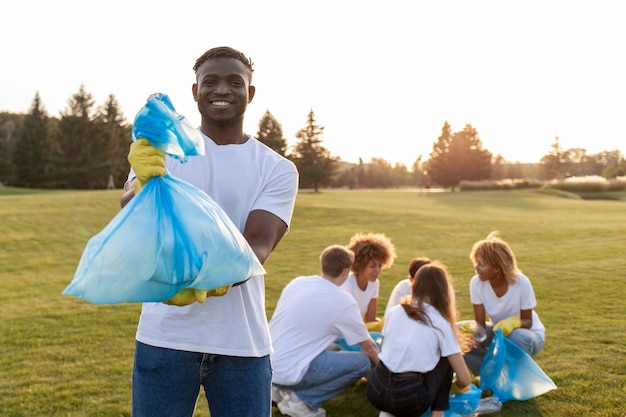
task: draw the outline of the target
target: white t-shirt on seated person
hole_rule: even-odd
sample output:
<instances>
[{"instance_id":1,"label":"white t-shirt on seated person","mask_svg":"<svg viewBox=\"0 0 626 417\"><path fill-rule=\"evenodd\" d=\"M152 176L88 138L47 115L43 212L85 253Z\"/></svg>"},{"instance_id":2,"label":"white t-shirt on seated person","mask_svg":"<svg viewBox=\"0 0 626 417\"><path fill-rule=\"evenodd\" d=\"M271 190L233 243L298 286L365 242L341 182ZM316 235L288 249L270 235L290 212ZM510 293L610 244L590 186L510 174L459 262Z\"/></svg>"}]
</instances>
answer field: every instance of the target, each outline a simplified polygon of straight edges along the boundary
<instances>
[{"instance_id":1,"label":"white t-shirt on seated person","mask_svg":"<svg viewBox=\"0 0 626 417\"><path fill-rule=\"evenodd\" d=\"M391 372L397 373L406 372L420 372L424 373L433 370L441 358L461 352L455 333L449 322L432 306L425 304L425 311L432 322L432 326L410 318L406 313L403 307L399 305L391 308L386 316L382 332L383 340L381 351L379 358Z\"/></svg>"},{"instance_id":2,"label":"white t-shirt on seated person","mask_svg":"<svg viewBox=\"0 0 626 417\"><path fill-rule=\"evenodd\" d=\"M543 340L545 340L545 328L534 309L536 305L536 300L533 288L529 279L524 274L518 274L514 284L508 286L507 292L499 298L493 289L489 281L481 281L476 274L470 281L470 297L472 304L478 305L482 304L489 319L495 324L504 319L514 316L519 316L521 310L532 310L532 326L530 330L536 334Z\"/></svg>"},{"instance_id":3,"label":"white t-shirt on seated person","mask_svg":"<svg viewBox=\"0 0 626 417\"><path fill-rule=\"evenodd\" d=\"M369 304L372 299L377 299L379 295L379 290L380 282L377 278L376 281L368 281L365 290L360 289L357 282L356 276L351 272L341 288L345 291L351 294L356 301L362 316L366 314Z\"/></svg>"},{"instance_id":4,"label":"white t-shirt on seated person","mask_svg":"<svg viewBox=\"0 0 626 417\"><path fill-rule=\"evenodd\" d=\"M306 276L293 279L283 290L269 325L274 348L271 359L274 372L272 382L282 385L295 385L303 378L311 362L341 335L349 345L358 344L371 338L364 324L355 300L333 282L319 276Z\"/></svg>"},{"instance_id":5,"label":"white t-shirt on seated person","mask_svg":"<svg viewBox=\"0 0 626 417\"><path fill-rule=\"evenodd\" d=\"M404 297L412 295L412 285L410 280L411 279L407 278L397 283L392 292L389 299L385 312L385 316L387 315L391 307L399 305L401 301Z\"/></svg>"}]
</instances>

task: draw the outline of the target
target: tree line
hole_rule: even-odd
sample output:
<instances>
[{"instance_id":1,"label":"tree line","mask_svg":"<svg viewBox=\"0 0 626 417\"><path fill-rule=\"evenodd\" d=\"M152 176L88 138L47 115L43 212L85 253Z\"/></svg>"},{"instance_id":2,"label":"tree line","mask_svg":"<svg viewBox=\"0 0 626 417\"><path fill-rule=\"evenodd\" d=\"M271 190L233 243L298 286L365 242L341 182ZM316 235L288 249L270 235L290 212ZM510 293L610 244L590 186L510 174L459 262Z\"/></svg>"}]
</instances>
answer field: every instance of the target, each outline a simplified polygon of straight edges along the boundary
<instances>
[{"instance_id":1,"label":"tree line","mask_svg":"<svg viewBox=\"0 0 626 417\"><path fill-rule=\"evenodd\" d=\"M439 186L454 189L464 180L535 179L540 180L561 179L571 176L597 175L609 178L626 175L626 161L620 151L608 151L588 155L584 149L578 148L563 150L556 136L550 152L535 164L512 163L484 148L476 129L468 123L461 131L453 132L450 124L446 121L426 160L419 155L409 170L404 164L392 164L381 158L373 158L367 163L361 160L356 164L348 163L333 155L323 144L324 127L318 124L311 108L303 127L295 133L296 144L290 147L279 122L268 110L260 120L255 137L278 153L294 161L300 173L300 187L317 190L327 187L367 188L416 187ZM92 95L81 85L58 118L48 115L37 92L27 114L0 113L0 182L7 185L38 188L101 189L107 188L110 175L118 188L124 183L130 168L126 158L131 140L132 125L127 122L114 95L110 94L103 105L96 106Z\"/></svg>"}]
</instances>

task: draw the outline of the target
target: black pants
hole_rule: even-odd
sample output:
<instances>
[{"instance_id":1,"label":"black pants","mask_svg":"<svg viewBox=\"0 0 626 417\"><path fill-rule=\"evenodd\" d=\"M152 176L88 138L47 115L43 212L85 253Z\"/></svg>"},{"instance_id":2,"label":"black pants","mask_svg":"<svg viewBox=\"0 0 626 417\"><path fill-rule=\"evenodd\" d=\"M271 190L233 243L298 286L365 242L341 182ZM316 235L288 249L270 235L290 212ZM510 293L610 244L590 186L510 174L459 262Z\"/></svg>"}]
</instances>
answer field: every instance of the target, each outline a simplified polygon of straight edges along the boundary
<instances>
[{"instance_id":1,"label":"black pants","mask_svg":"<svg viewBox=\"0 0 626 417\"><path fill-rule=\"evenodd\" d=\"M446 411L449 407L449 395L453 371L446 357L442 357L434 369L426 373L411 372L401 373L392 373L381 361L375 368L368 380L366 394L370 403L380 410L388 412L398 417L418 417L430 407L434 411Z\"/></svg>"}]
</instances>

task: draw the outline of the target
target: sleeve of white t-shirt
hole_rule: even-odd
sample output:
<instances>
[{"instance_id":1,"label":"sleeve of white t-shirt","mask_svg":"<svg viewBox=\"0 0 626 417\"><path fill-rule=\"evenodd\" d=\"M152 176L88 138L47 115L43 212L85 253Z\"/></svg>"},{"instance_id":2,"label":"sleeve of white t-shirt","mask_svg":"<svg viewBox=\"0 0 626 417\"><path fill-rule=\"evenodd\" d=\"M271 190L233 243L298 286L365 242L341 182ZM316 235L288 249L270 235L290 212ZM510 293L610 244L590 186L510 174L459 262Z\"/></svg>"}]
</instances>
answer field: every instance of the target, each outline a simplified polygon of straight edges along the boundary
<instances>
[{"instance_id":1,"label":"sleeve of white t-shirt","mask_svg":"<svg viewBox=\"0 0 626 417\"><path fill-rule=\"evenodd\" d=\"M439 338L439 345L442 357L446 357L461 352L457 337L449 322L448 322L441 316L432 313L428 315L432 318L435 318L436 322L432 324L434 324L437 328L441 330L436 332Z\"/></svg>"},{"instance_id":2,"label":"sleeve of white t-shirt","mask_svg":"<svg viewBox=\"0 0 626 417\"><path fill-rule=\"evenodd\" d=\"M359 308L356 302L351 295L347 294L350 298L346 304L346 307L343 314L338 318L336 325L339 332L345 339L348 345L352 345L361 343L369 339L370 336L361 316Z\"/></svg>"},{"instance_id":3,"label":"sleeve of white t-shirt","mask_svg":"<svg viewBox=\"0 0 626 417\"><path fill-rule=\"evenodd\" d=\"M396 285L392 291L385 310L385 317L388 313L390 308L394 306L399 304L404 296L412 294L411 293L410 279L404 279L396 284ZM408 287L408 293L406 292Z\"/></svg>"},{"instance_id":4,"label":"sleeve of white t-shirt","mask_svg":"<svg viewBox=\"0 0 626 417\"><path fill-rule=\"evenodd\" d=\"M470 283L470 300L472 304L477 305L484 304L484 302L482 298L482 294L480 292L478 288L480 281L477 274L471 278Z\"/></svg>"},{"instance_id":5,"label":"sleeve of white t-shirt","mask_svg":"<svg viewBox=\"0 0 626 417\"><path fill-rule=\"evenodd\" d=\"M536 308L536 300L534 292L532 285L527 277L523 275L518 275L516 285L518 284L521 285L520 292L520 304L521 310L530 310Z\"/></svg>"},{"instance_id":6,"label":"sleeve of white t-shirt","mask_svg":"<svg viewBox=\"0 0 626 417\"><path fill-rule=\"evenodd\" d=\"M281 219L289 228L298 189L298 173L292 162L288 160L282 160L275 168L277 172L266 185L263 191L258 197L250 211L260 209L272 213Z\"/></svg>"}]
</instances>

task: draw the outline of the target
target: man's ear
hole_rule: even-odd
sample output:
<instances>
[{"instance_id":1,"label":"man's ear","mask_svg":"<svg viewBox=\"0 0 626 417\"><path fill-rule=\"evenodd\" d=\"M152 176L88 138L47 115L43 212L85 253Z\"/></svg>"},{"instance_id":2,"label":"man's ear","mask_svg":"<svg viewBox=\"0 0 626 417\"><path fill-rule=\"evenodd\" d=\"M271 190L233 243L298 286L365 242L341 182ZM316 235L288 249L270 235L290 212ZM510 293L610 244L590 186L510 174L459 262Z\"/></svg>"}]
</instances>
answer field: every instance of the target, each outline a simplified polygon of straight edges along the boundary
<instances>
[{"instance_id":1,"label":"man's ear","mask_svg":"<svg viewBox=\"0 0 626 417\"><path fill-rule=\"evenodd\" d=\"M195 102L196 101L197 103L197 83L193 83L192 86L192 94Z\"/></svg>"},{"instance_id":2,"label":"man's ear","mask_svg":"<svg viewBox=\"0 0 626 417\"><path fill-rule=\"evenodd\" d=\"M341 278L346 278L348 275L350 271L350 268L345 268L341 275Z\"/></svg>"},{"instance_id":3,"label":"man's ear","mask_svg":"<svg viewBox=\"0 0 626 417\"><path fill-rule=\"evenodd\" d=\"M253 100L255 93L256 89L255 86L251 85L250 87L249 85L248 91L249 95L248 102L249 103Z\"/></svg>"}]
</instances>

